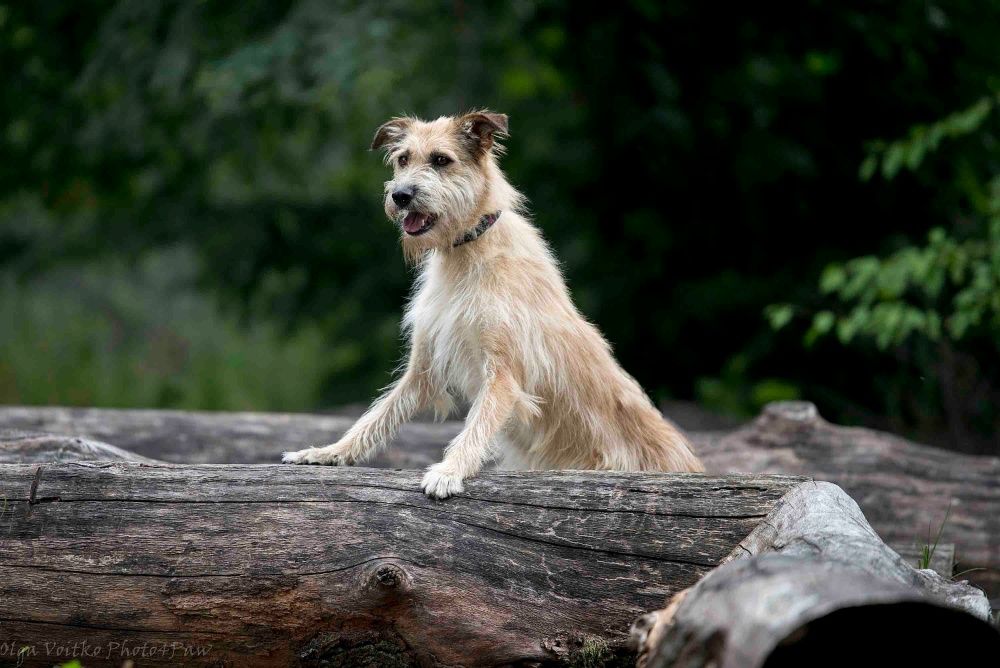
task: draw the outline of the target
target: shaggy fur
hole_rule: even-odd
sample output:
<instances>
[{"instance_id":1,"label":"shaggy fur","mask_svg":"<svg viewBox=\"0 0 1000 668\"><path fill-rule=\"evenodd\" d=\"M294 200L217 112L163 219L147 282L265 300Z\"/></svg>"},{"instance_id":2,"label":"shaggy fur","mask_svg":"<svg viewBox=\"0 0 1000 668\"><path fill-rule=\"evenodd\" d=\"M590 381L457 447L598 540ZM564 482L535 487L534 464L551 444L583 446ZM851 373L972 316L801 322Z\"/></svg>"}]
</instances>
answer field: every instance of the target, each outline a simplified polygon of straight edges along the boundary
<instances>
[{"instance_id":1,"label":"shaggy fur","mask_svg":"<svg viewBox=\"0 0 1000 668\"><path fill-rule=\"evenodd\" d=\"M284 454L285 463L348 465L367 459L394 436L400 425L424 407L433 407L440 417L450 412L454 395L471 403L464 430L448 445L442 462L429 467L421 486L430 497L445 498L463 490L463 479L476 474L490 459L500 459L502 468L702 471L703 467L680 432L663 418L635 380L617 364L605 339L575 308L550 248L524 214L524 198L508 182L496 163L500 149L494 137L507 131L507 116L482 111L426 122L411 118L395 118L378 129L372 148L384 148L395 173L385 185L385 210L390 219L401 225L404 256L418 265L419 273L404 321L411 347L404 373L336 444ZM474 242L454 245L483 215L502 211L496 223ZM392 196L403 191L413 199L401 207Z\"/></svg>"}]
</instances>

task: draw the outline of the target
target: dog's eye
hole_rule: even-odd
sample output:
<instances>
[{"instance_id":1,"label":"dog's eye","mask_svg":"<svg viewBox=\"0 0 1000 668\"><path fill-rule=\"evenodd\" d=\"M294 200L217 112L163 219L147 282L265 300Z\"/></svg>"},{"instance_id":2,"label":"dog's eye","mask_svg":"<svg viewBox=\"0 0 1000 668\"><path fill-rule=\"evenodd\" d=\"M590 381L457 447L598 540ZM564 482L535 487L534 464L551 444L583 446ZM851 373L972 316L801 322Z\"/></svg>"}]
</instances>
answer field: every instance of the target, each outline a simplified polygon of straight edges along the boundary
<instances>
[{"instance_id":1,"label":"dog's eye","mask_svg":"<svg viewBox=\"0 0 1000 668\"><path fill-rule=\"evenodd\" d=\"M398 165L401 167L405 167L408 163L408 155L403 154L405 155L401 155L398 159Z\"/></svg>"},{"instance_id":2,"label":"dog's eye","mask_svg":"<svg viewBox=\"0 0 1000 668\"><path fill-rule=\"evenodd\" d=\"M432 156L432 163L436 166L442 167L447 165L451 163L452 161L448 156L440 154Z\"/></svg>"}]
</instances>

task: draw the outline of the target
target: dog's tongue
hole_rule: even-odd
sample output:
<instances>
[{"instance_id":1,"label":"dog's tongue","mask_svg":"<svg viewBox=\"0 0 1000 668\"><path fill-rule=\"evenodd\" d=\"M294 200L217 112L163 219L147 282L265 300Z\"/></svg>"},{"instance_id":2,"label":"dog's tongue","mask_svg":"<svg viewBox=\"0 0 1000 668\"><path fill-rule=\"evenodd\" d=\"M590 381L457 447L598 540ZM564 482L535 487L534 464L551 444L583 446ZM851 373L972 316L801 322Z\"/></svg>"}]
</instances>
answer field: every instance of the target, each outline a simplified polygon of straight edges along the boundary
<instances>
[{"instance_id":1,"label":"dog's tongue","mask_svg":"<svg viewBox=\"0 0 1000 668\"><path fill-rule=\"evenodd\" d=\"M424 226L429 216L426 214L415 212L410 212L405 218L403 222L403 227L406 232L411 234L419 231Z\"/></svg>"}]
</instances>

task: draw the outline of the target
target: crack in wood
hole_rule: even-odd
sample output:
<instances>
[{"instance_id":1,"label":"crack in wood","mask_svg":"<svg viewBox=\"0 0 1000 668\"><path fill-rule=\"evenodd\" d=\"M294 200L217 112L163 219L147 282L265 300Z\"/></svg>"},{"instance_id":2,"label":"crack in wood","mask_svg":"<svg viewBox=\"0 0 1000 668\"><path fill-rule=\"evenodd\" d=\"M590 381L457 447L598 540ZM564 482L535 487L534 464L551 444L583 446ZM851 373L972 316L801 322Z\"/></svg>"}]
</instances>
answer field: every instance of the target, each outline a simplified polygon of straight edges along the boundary
<instances>
[{"instance_id":1,"label":"crack in wood","mask_svg":"<svg viewBox=\"0 0 1000 668\"><path fill-rule=\"evenodd\" d=\"M35 499L32 503L44 503L58 501L65 503L114 503L200 505L218 505L223 504L246 505L347 504L371 504L440 512L433 504L424 506L394 501L382 501L375 499L320 499L316 498L300 499L219 499L215 500L148 498L137 497L125 498L91 497L72 497L52 496ZM493 500L463 495L455 496L452 505L459 499L504 505L535 508L546 510L585 511L589 514L601 515L606 514L627 514L631 515L713 520L744 519L753 519L766 517L767 513L762 512L747 514L721 514L661 511L650 509L631 509L591 508L584 506L566 506L538 504Z\"/></svg>"},{"instance_id":2,"label":"crack in wood","mask_svg":"<svg viewBox=\"0 0 1000 668\"><path fill-rule=\"evenodd\" d=\"M116 571L99 571L63 568L8 562L0 562L0 568L15 568L45 572L73 574L106 577L133 577L175 579L245 578L266 576L270 577L281 576L313 577L342 572L363 566L369 563L377 561L397 562L404 563L421 568L430 568L425 564L394 556L374 556L361 561L344 566L335 568L310 571L284 571L264 574L260 572L246 571L225 573L197 574L188 574Z\"/></svg>"},{"instance_id":3,"label":"crack in wood","mask_svg":"<svg viewBox=\"0 0 1000 668\"><path fill-rule=\"evenodd\" d=\"M37 467L29 489L28 501L29 505L33 505L35 503L35 499L42 473L43 466L39 465Z\"/></svg>"},{"instance_id":4,"label":"crack in wood","mask_svg":"<svg viewBox=\"0 0 1000 668\"><path fill-rule=\"evenodd\" d=\"M719 562L703 562L673 558L668 558L641 552L624 552L581 545L577 545L547 541L537 537L509 532L503 530L474 523L462 521L450 516L449 521L467 526L473 527L507 536L519 540L568 549L580 550L619 557L639 558L646 559L662 563L672 563L707 568L714 568Z\"/></svg>"}]
</instances>

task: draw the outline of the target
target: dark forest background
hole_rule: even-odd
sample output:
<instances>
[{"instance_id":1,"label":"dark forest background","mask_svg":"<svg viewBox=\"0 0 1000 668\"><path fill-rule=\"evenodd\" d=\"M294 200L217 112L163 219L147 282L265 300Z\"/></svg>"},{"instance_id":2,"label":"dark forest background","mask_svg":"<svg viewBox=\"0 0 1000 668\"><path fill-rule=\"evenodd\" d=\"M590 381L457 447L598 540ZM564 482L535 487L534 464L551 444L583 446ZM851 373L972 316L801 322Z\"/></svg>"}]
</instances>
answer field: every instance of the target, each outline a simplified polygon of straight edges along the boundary
<instances>
[{"instance_id":1,"label":"dark forest background","mask_svg":"<svg viewBox=\"0 0 1000 668\"><path fill-rule=\"evenodd\" d=\"M713 411L746 417L774 398L809 398L829 420L887 428L967 452L1000 452L1000 112L1000 2L802 2L728 9L709 3L651 2L325 2L150 0L107 2L36 0L0 5L0 156L0 402L270 410L316 410L370 399L400 358L399 316L410 278L379 200L386 169L367 148L376 125L402 111L430 117L479 106L504 112L512 118L505 171L530 198L536 220L559 254L579 307L606 332L622 362L657 400L692 400Z\"/></svg>"}]
</instances>

